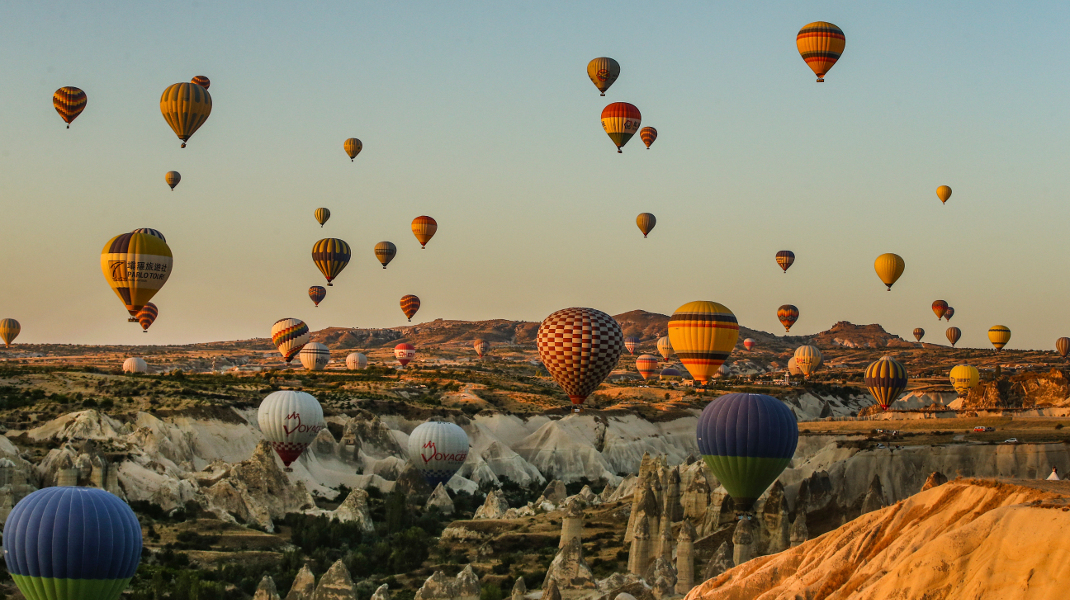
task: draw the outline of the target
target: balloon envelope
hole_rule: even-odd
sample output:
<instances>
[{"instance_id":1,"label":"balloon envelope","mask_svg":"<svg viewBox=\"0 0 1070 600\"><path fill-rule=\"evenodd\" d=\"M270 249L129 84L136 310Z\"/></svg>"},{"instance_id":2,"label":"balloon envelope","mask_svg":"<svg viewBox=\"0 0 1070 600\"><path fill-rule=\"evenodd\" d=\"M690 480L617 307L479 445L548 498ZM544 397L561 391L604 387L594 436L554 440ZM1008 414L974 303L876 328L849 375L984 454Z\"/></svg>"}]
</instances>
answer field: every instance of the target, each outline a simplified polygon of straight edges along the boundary
<instances>
[{"instance_id":1,"label":"balloon envelope","mask_svg":"<svg viewBox=\"0 0 1070 600\"><path fill-rule=\"evenodd\" d=\"M645 381L651 376L658 366L658 358L649 354L642 354L636 360L636 369Z\"/></svg>"},{"instance_id":2,"label":"balloon envelope","mask_svg":"<svg viewBox=\"0 0 1070 600\"><path fill-rule=\"evenodd\" d=\"M696 381L706 383L730 354L738 341L739 327L734 313L722 304L708 301L695 301L680 306L669 319L668 328L669 337L678 357Z\"/></svg>"},{"instance_id":3,"label":"balloon envelope","mask_svg":"<svg viewBox=\"0 0 1070 600\"><path fill-rule=\"evenodd\" d=\"M1061 337L1056 340L1056 348L1060 355L1065 359L1070 352L1070 338L1066 337ZM3 329L3 323L0 321L0 333ZM5 342L8 340L5 336ZM8 318L3 321L8 321Z\"/></svg>"},{"instance_id":4,"label":"balloon envelope","mask_svg":"<svg viewBox=\"0 0 1070 600\"><path fill-rule=\"evenodd\" d=\"M936 192L939 199L944 203L951 197L952 191L950 187L945 185L942 185L937 188Z\"/></svg>"},{"instance_id":5,"label":"balloon envelope","mask_svg":"<svg viewBox=\"0 0 1070 600\"><path fill-rule=\"evenodd\" d=\"M476 339L473 343L473 347L476 352L478 357L483 358L490 348L490 343L483 339Z\"/></svg>"},{"instance_id":6,"label":"balloon envelope","mask_svg":"<svg viewBox=\"0 0 1070 600\"><path fill-rule=\"evenodd\" d=\"M823 355L817 347L812 345L803 345L796 349L793 357L800 372L807 378L819 368L823 361Z\"/></svg>"},{"instance_id":7,"label":"balloon envelope","mask_svg":"<svg viewBox=\"0 0 1070 600\"><path fill-rule=\"evenodd\" d=\"M415 295L409 294L402 297L400 301L400 307L407 318L411 323L411 319L417 312L421 305L421 300Z\"/></svg>"},{"instance_id":8,"label":"balloon envelope","mask_svg":"<svg viewBox=\"0 0 1070 600\"><path fill-rule=\"evenodd\" d=\"M318 223L322 226L328 221L331 215L330 210L324 207L321 207L314 210L314 217Z\"/></svg>"},{"instance_id":9,"label":"balloon envelope","mask_svg":"<svg viewBox=\"0 0 1070 600\"><path fill-rule=\"evenodd\" d=\"M384 241L376 244L374 248L374 253L376 257L381 263L384 269L386 269L387 265L392 261L396 254L396 247L392 242Z\"/></svg>"},{"instance_id":10,"label":"balloon envelope","mask_svg":"<svg viewBox=\"0 0 1070 600\"><path fill-rule=\"evenodd\" d=\"M796 376L803 375L803 373L798 366L794 356L788 360L787 368L789 375Z\"/></svg>"},{"instance_id":11,"label":"balloon envelope","mask_svg":"<svg viewBox=\"0 0 1070 600\"><path fill-rule=\"evenodd\" d=\"M123 303L132 318L163 287L170 275L173 261L171 251L166 242L159 238L145 233L128 233L114 237L106 243L101 253L101 270L110 286Z\"/></svg>"},{"instance_id":12,"label":"balloon envelope","mask_svg":"<svg viewBox=\"0 0 1070 600\"><path fill-rule=\"evenodd\" d=\"M168 186L173 190L178 184L181 180L181 176L179 172L175 171L170 171L165 174L165 181Z\"/></svg>"},{"instance_id":13,"label":"balloon envelope","mask_svg":"<svg viewBox=\"0 0 1070 600\"><path fill-rule=\"evenodd\" d=\"M753 349L756 344L755 340L751 338L748 338L744 340L743 344L745 348L745 349L749 351Z\"/></svg>"},{"instance_id":14,"label":"balloon envelope","mask_svg":"<svg viewBox=\"0 0 1070 600\"><path fill-rule=\"evenodd\" d=\"M142 358L136 357L130 357L125 360L122 367L124 373L147 373L148 371L147 363Z\"/></svg>"},{"instance_id":15,"label":"balloon envelope","mask_svg":"<svg viewBox=\"0 0 1070 600\"><path fill-rule=\"evenodd\" d=\"M671 341L668 336L663 336L658 339L656 346L659 353L666 361L673 352Z\"/></svg>"},{"instance_id":16,"label":"balloon envelope","mask_svg":"<svg viewBox=\"0 0 1070 600\"><path fill-rule=\"evenodd\" d=\"M789 250L778 251L776 255L776 261L785 273L795 261L795 256L793 252Z\"/></svg>"},{"instance_id":17,"label":"balloon envelope","mask_svg":"<svg viewBox=\"0 0 1070 600\"><path fill-rule=\"evenodd\" d=\"M947 338L953 347L961 337L961 330L956 327L950 327L946 330L945 334Z\"/></svg>"},{"instance_id":18,"label":"balloon envelope","mask_svg":"<svg viewBox=\"0 0 1070 600\"><path fill-rule=\"evenodd\" d=\"M892 286L900 277L905 269L905 262L901 257L893 253L884 253L876 259L874 264L875 270L881 280L887 287L889 292Z\"/></svg>"},{"instance_id":19,"label":"balloon envelope","mask_svg":"<svg viewBox=\"0 0 1070 600\"><path fill-rule=\"evenodd\" d=\"M70 123L78 117L84 109L87 103L87 96L81 89L71 86L60 87L54 94L53 99L54 108L69 128Z\"/></svg>"},{"instance_id":20,"label":"balloon envelope","mask_svg":"<svg viewBox=\"0 0 1070 600\"><path fill-rule=\"evenodd\" d=\"M191 82L202 87L206 90L210 88L210 79L206 76L200 75L192 77Z\"/></svg>"},{"instance_id":21,"label":"balloon envelope","mask_svg":"<svg viewBox=\"0 0 1070 600\"><path fill-rule=\"evenodd\" d=\"M635 350L640 342L640 338L633 336L629 336L624 338L624 343L626 349L630 355L634 355Z\"/></svg>"},{"instance_id":22,"label":"balloon envelope","mask_svg":"<svg viewBox=\"0 0 1070 600\"><path fill-rule=\"evenodd\" d=\"M842 30L832 23L817 21L804 26L797 35L797 47L803 59L816 75L818 82L823 82L824 75L833 67L840 57L845 47L845 36Z\"/></svg>"},{"instance_id":23,"label":"balloon envelope","mask_svg":"<svg viewBox=\"0 0 1070 600\"><path fill-rule=\"evenodd\" d=\"M867 366L864 376L864 383L884 411L905 391L908 381L908 376L904 365L894 358L889 356L885 356Z\"/></svg>"},{"instance_id":24,"label":"balloon envelope","mask_svg":"<svg viewBox=\"0 0 1070 600\"><path fill-rule=\"evenodd\" d=\"M362 370L367 368L368 364L367 356L359 352L355 352L349 354L346 358L346 365L349 370Z\"/></svg>"},{"instance_id":25,"label":"balloon envelope","mask_svg":"<svg viewBox=\"0 0 1070 600\"><path fill-rule=\"evenodd\" d=\"M318 304L324 299L326 295L326 291L325 287L321 286L311 286L308 291L309 297L314 303L317 308Z\"/></svg>"},{"instance_id":26,"label":"balloon envelope","mask_svg":"<svg viewBox=\"0 0 1070 600\"><path fill-rule=\"evenodd\" d=\"M799 319L799 310L794 305L786 304L778 308L777 313L777 318L784 327L786 332L790 332L790 327Z\"/></svg>"},{"instance_id":27,"label":"balloon envelope","mask_svg":"<svg viewBox=\"0 0 1070 600\"><path fill-rule=\"evenodd\" d=\"M21 325L17 320L10 318L5 318L0 321L0 337L4 342L6 347L10 347L11 344L21 331Z\"/></svg>"},{"instance_id":28,"label":"balloon envelope","mask_svg":"<svg viewBox=\"0 0 1070 600\"><path fill-rule=\"evenodd\" d=\"M309 342L299 351L299 359L306 370L313 371L321 371L325 369L330 359L330 352L327 346L321 343L315 342Z\"/></svg>"},{"instance_id":29,"label":"balloon envelope","mask_svg":"<svg viewBox=\"0 0 1070 600\"><path fill-rule=\"evenodd\" d=\"M623 335L618 323L606 313L590 308L573 307L556 311L542 320L537 335L537 347L540 357L551 376L566 393L574 405L579 405L598 387L615 367L624 348Z\"/></svg>"},{"instance_id":30,"label":"balloon envelope","mask_svg":"<svg viewBox=\"0 0 1070 600\"><path fill-rule=\"evenodd\" d=\"M636 221L638 227L644 235L645 239L649 233L656 226L656 217L650 213L642 213L637 216Z\"/></svg>"},{"instance_id":31,"label":"balloon envelope","mask_svg":"<svg viewBox=\"0 0 1070 600\"><path fill-rule=\"evenodd\" d=\"M437 222L432 217L426 216L419 216L412 221L411 228L414 235L421 245L422 250L437 231Z\"/></svg>"},{"instance_id":32,"label":"balloon envelope","mask_svg":"<svg viewBox=\"0 0 1070 600\"><path fill-rule=\"evenodd\" d=\"M944 316L945 320L950 321L953 316L955 311L954 308L949 306L946 310L944 314Z\"/></svg>"},{"instance_id":33,"label":"balloon envelope","mask_svg":"<svg viewBox=\"0 0 1070 600\"><path fill-rule=\"evenodd\" d=\"M979 384L980 376L978 369L971 365L959 365L952 368L949 374L949 378L951 383L959 395L965 395L971 389Z\"/></svg>"},{"instance_id":34,"label":"balloon envelope","mask_svg":"<svg viewBox=\"0 0 1070 600\"><path fill-rule=\"evenodd\" d=\"M138 322L145 332L147 332L148 328L152 325L158 316L158 309L156 305L149 301L135 316Z\"/></svg>"},{"instance_id":35,"label":"balloon envelope","mask_svg":"<svg viewBox=\"0 0 1070 600\"><path fill-rule=\"evenodd\" d=\"M437 421L428 421L415 428L410 435L408 441L408 451L410 460L432 488L440 484L446 484L465 462L469 449L469 440L463 429L456 424Z\"/></svg>"},{"instance_id":36,"label":"balloon envelope","mask_svg":"<svg viewBox=\"0 0 1070 600\"><path fill-rule=\"evenodd\" d=\"M617 102L606 106L601 113L601 120L604 129L618 149L618 153L622 152L622 148L640 128L641 120L641 114L638 108L631 104L622 102Z\"/></svg>"},{"instance_id":37,"label":"balloon envelope","mask_svg":"<svg viewBox=\"0 0 1070 600\"><path fill-rule=\"evenodd\" d=\"M644 127L639 131L641 139L644 143L647 149L653 144L657 137L657 130L653 127Z\"/></svg>"},{"instance_id":38,"label":"balloon envelope","mask_svg":"<svg viewBox=\"0 0 1070 600\"><path fill-rule=\"evenodd\" d=\"M916 341L920 342L922 338L923 338L925 334L925 330L921 328L915 328L913 331L913 336L915 337Z\"/></svg>"},{"instance_id":39,"label":"balloon envelope","mask_svg":"<svg viewBox=\"0 0 1070 600\"><path fill-rule=\"evenodd\" d=\"M415 356L416 351L413 345L406 343L402 343L395 346L394 353L396 358L403 368L408 365Z\"/></svg>"},{"instance_id":40,"label":"balloon envelope","mask_svg":"<svg viewBox=\"0 0 1070 600\"><path fill-rule=\"evenodd\" d=\"M613 59L608 57L601 57L591 60L587 66L587 72L592 82L601 93L603 97L606 92L619 76L620 70L619 63Z\"/></svg>"},{"instance_id":41,"label":"balloon envelope","mask_svg":"<svg viewBox=\"0 0 1070 600\"><path fill-rule=\"evenodd\" d=\"M212 99L206 88L191 82L175 83L164 90L161 97L160 104L161 113L174 132L182 142L181 147L185 147L188 140L204 123L212 112Z\"/></svg>"},{"instance_id":42,"label":"balloon envelope","mask_svg":"<svg viewBox=\"0 0 1070 600\"><path fill-rule=\"evenodd\" d=\"M347 265L352 255L350 246L342 240L337 238L325 238L316 242L312 250L312 256L314 263L325 277L330 287L333 281Z\"/></svg>"},{"instance_id":43,"label":"balloon envelope","mask_svg":"<svg viewBox=\"0 0 1070 600\"><path fill-rule=\"evenodd\" d=\"M273 447L288 470L290 464L297 460L325 426L322 409L317 399L308 393L289 390L272 392L262 402L258 411L258 424L266 439Z\"/></svg>"},{"instance_id":44,"label":"balloon envelope","mask_svg":"<svg viewBox=\"0 0 1070 600\"><path fill-rule=\"evenodd\" d=\"M348 138L343 144L346 154L351 158L351 162L353 162L355 158L362 150L362 142L356 138Z\"/></svg>"},{"instance_id":45,"label":"balloon envelope","mask_svg":"<svg viewBox=\"0 0 1070 600\"><path fill-rule=\"evenodd\" d=\"M942 300L937 300L932 303L932 309L934 313L940 320L945 314L948 307L947 302Z\"/></svg>"},{"instance_id":46,"label":"balloon envelope","mask_svg":"<svg viewBox=\"0 0 1070 600\"><path fill-rule=\"evenodd\" d=\"M1010 329L1002 325L996 325L989 328L988 335L990 341L997 351L1001 350L1009 341L1011 337L1011 333Z\"/></svg>"},{"instance_id":47,"label":"balloon envelope","mask_svg":"<svg viewBox=\"0 0 1070 600\"><path fill-rule=\"evenodd\" d=\"M284 318L274 323L271 330L272 343L277 347L287 364L298 354L305 344L310 341L310 334L309 329L305 323L299 319L291 318Z\"/></svg>"},{"instance_id":48,"label":"balloon envelope","mask_svg":"<svg viewBox=\"0 0 1070 600\"><path fill-rule=\"evenodd\" d=\"M131 233L142 233L150 235L158 238L166 243L166 239L163 233L157 230L150 228L139 228L132 231Z\"/></svg>"}]
</instances>

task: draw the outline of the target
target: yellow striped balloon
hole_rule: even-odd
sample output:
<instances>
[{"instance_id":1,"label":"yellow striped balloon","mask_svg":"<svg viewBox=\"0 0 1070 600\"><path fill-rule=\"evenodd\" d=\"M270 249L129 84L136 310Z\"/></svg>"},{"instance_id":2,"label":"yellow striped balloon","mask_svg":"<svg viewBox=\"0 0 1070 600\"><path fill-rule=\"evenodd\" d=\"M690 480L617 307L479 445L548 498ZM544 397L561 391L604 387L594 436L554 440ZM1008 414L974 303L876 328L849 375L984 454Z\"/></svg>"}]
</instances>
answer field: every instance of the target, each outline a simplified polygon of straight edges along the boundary
<instances>
[{"instance_id":1,"label":"yellow striped balloon","mask_svg":"<svg viewBox=\"0 0 1070 600\"><path fill-rule=\"evenodd\" d=\"M412 232L421 244L421 248L424 249L427 243L434 235L437 231L437 222L432 217L426 216L419 216L412 221L411 226Z\"/></svg>"},{"instance_id":2,"label":"yellow striped balloon","mask_svg":"<svg viewBox=\"0 0 1070 600\"><path fill-rule=\"evenodd\" d=\"M1066 337L1061 337L1056 340L1056 348L1060 355L1065 359L1070 352L1070 338Z\"/></svg>"},{"instance_id":3,"label":"yellow striped balloon","mask_svg":"<svg viewBox=\"0 0 1070 600\"><path fill-rule=\"evenodd\" d=\"M173 258L171 251L166 242L160 238L147 233L126 233L113 238L106 243L101 254L101 269L110 286L123 303L130 316L129 322L136 322L136 315L164 285L171 274Z\"/></svg>"},{"instance_id":4,"label":"yellow striped balloon","mask_svg":"<svg viewBox=\"0 0 1070 600\"><path fill-rule=\"evenodd\" d=\"M944 203L951 197L952 191L950 187L945 185L942 185L937 188L936 192L939 199Z\"/></svg>"},{"instance_id":5,"label":"yellow striped balloon","mask_svg":"<svg viewBox=\"0 0 1070 600\"><path fill-rule=\"evenodd\" d=\"M637 216L636 221L637 225L643 234L645 239L648 234L656 226L656 217L650 213L642 213Z\"/></svg>"},{"instance_id":6,"label":"yellow striped balloon","mask_svg":"<svg viewBox=\"0 0 1070 600\"><path fill-rule=\"evenodd\" d=\"M190 82L172 84L163 92L160 102L160 108L164 118L182 142L181 147L185 147L188 140L204 123L212 112L212 99L206 88Z\"/></svg>"},{"instance_id":7,"label":"yellow striped balloon","mask_svg":"<svg viewBox=\"0 0 1070 600\"><path fill-rule=\"evenodd\" d=\"M819 368L823 361L823 355L817 347L812 345L804 345L797 348L793 356L797 367L802 374L808 379Z\"/></svg>"},{"instance_id":8,"label":"yellow striped balloon","mask_svg":"<svg viewBox=\"0 0 1070 600\"><path fill-rule=\"evenodd\" d=\"M950 381L955 390L960 396L967 394L969 390L978 385L980 380L980 375L978 369L971 365L959 365L952 368L949 375Z\"/></svg>"},{"instance_id":9,"label":"yellow striped balloon","mask_svg":"<svg viewBox=\"0 0 1070 600\"><path fill-rule=\"evenodd\" d=\"M601 93L601 96L605 96L605 93L619 76L620 70L620 66L614 59L607 57L599 57L590 61L587 67L587 72L592 82Z\"/></svg>"},{"instance_id":10,"label":"yellow striped balloon","mask_svg":"<svg viewBox=\"0 0 1070 600\"><path fill-rule=\"evenodd\" d=\"M945 334L950 343L954 347L957 342L961 336L961 330L956 327L950 327L946 330Z\"/></svg>"},{"instance_id":11,"label":"yellow striped balloon","mask_svg":"<svg viewBox=\"0 0 1070 600\"><path fill-rule=\"evenodd\" d=\"M884 356L867 367L864 376L864 383L883 410L887 410L890 405L905 391L908 381L908 375L904 365L894 358L889 356Z\"/></svg>"},{"instance_id":12,"label":"yellow striped balloon","mask_svg":"<svg viewBox=\"0 0 1070 600\"><path fill-rule=\"evenodd\" d=\"M362 142L356 138L350 138L344 141L344 149L347 155L351 158L351 162L353 162L355 158L362 150Z\"/></svg>"},{"instance_id":13,"label":"yellow striped balloon","mask_svg":"<svg viewBox=\"0 0 1070 600\"><path fill-rule=\"evenodd\" d=\"M705 384L715 373L734 348L738 339L739 325L733 312L723 305L709 301L694 301L683 305L676 310L670 318L668 325L668 336L677 356L695 380Z\"/></svg>"},{"instance_id":14,"label":"yellow striped balloon","mask_svg":"<svg viewBox=\"0 0 1070 600\"><path fill-rule=\"evenodd\" d=\"M341 239L333 238L325 238L316 242L312 250L313 261L327 280L329 286L333 286L332 282L348 264L352 256L350 246Z\"/></svg>"},{"instance_id":15,"label":"yellow striped balloon","mask_svg":"<svg viewBox=\"0 0 1070 600\"><path fill-rule=\"evenodd\" d=\"M668 360L673 351L672 345L669 336L661 336L656 343L657 350L664 360Z\"/></svg>"},{"instance_id":16,"label":"yellow striped balloon","mask_svg":"<svg viewBox=\"0 0 1070 600\"><path fill-rule=\"evenodd\" d=\"M804 60L817 76L817 82L823 82L825 74L831 69L841 56L845 46L845 36L842 30L832 23L817 21L804 26L797 35L797 48Z\"/></svg>"},{"instance_id":17,"label":"yellow striped balloon","mask_svg":"<svg viewBox=\"0 0 1070 600\"><path fill-rule=\"evenodd\" d=\"M396 246L392 243L388 241L378 242L374 248L374 253L376 257L381 263L384 269L386 269L388 264L392 261L396 254Z\"/></svg>"},{"instance_id":18,"label":"yellow striped balloon","mask_svg":"<svg viewBox=\"0 0 1070 600\"><path fill-rule=\"evenodd\" d=\"M653 127L648 126L642 128L639 133L642 140L648 150L657 138L657 130Z\"/></svg>"},{"instance_id":19,"label":"yellow striped balloon","mask_svg":"<svg viewBox=\"0 0 1070 600\"><path fill-rule=\"evenodd\" d=\"M988 336L990 341L997 351L1001 350L1009 341L1011 337L1011 330L1005 326L1001 325L994 325L988 331Z\"/></svg>"},{"instance_id":20,"label":"yellow striped balloon","mask_svg":"<svg viewBox=\"0 0 1070 600\"><path fill-rule=\"evenodd\" d=\"M0 321L0 339L3 340L6 347L10 347L11 344L21 331L21 326L17 320L10 318L5 318Z\"/></svg>"},{"instance_id":21,"label":"yellow striped balloon","mask_svg":"<svg viewBox=\"0 0 1070 600\"><path fill-rule=\"evenodd\" d=\"M329 209L321 207L314 210L314 216L316 220L320 225L322 229L323 226L331 216Z\"/></svg>"},{"instance_id":22,"label":"yellow striped balloon","mask_svg":"<svg viewBox=\"0 0 1070 600\"><path fill-rule=\"evenodd\" d=\"M55 109L66 124L69 130L70 123L78 117L84 109L87 103L87 96L81 89L71 86L65 86L58 89L53 96L53 104Z\"/></svg>"},{"instance_id":23,"label":"yellow striped balloon","mask_svg":"<svg viewBox=\"0 0 1070 600\"><path fill-rule=\"evenodd\" d=\"M905 269L905 262L899 255L891 253L886 253L879 256L876 260L874 264L876 272L889 291L894 283L900 278Z\"/></svg>"},{"instance_id":24,"label":"yellow striped balloon","mask_svg":"<svg viewBox=\"0 0 1070 600\"><path fill-rule=\"evenodd\" d=\"M165 181L169 187L173 190L178 185L181 180L181 176L179 172L175 171L170 171L165 174Z\"/></svg>"}]
</instances>

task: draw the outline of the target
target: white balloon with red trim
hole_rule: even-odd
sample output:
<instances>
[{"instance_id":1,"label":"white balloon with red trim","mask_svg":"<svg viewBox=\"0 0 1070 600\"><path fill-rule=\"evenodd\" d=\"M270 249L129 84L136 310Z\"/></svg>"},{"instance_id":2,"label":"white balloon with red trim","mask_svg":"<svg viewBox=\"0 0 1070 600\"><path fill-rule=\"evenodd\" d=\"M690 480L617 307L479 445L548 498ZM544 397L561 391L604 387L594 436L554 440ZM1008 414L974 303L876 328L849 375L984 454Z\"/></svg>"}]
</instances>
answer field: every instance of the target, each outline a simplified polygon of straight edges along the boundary
<instances>
[{"instance_id":1,"label":"white balloon with red trim","mask_svg":"<svg viewBox=\"0 0 1070 600\"><path fill-rule=\"evenodd\" d=\"M261 403L258 413L258 423L266 439L276 451L283 462L287 472L292 472L290 465L300 457L325 426L322 408L317 399L308 393L288 390L272 392Z\"/></svg>"},{"instance_id":2,"label":"white balloon with red trim","mask_svg":"<svg viewBox=\"0 0 1070 600\"><path fill-rule=\"evenodd\" d=\"M437 421L428 421L415 428L408 438L408 448L410 460L431 487L435 488L439 484L446 484L465 462L469 449L469 439L463 429L454 423Z\"/></svg>"}]
</instances>

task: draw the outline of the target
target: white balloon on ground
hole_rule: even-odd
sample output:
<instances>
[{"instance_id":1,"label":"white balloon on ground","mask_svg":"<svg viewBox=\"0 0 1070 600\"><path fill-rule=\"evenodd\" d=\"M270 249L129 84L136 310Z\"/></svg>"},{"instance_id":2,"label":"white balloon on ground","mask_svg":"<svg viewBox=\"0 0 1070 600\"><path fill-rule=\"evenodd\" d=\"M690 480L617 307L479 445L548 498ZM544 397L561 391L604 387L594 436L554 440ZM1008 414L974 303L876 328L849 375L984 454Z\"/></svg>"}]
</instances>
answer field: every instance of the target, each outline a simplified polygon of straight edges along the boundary
<instances>
[{"instance_id":1,"label":"white balloon on ground","mask_svg":"<svg viewBox=\"0 0 1070 600\"><path fill-rule=\"evenodd\" d=\"M304 368L310 371L320 371L325 369L330 359L330 352L327 346L321 343L313 342L309 342L299 351L299 358Z\"/></svg>"},{"instance_id":2,"label":"white balloon on ground","mask_svg":"<svg viewBox=\"0 0 1070 600\"><path fill-rule=\"evenodd\" d=\"M408 439L409 459L433 489L440 483L446 484L465 462L469 449L469 439L463 429L454 423L435 421L428 421L415 428Z\"/></svg>"},{"instance_id":3,"label":"white balloon on ground","mask_svg":"<svg viewBox=\"0 0 1070 600\"><path fill-rule=\"evenodd\" d=\"M148 368L147 364L141 357L132 357L126 359L123 364L123 373L148 373Z\"/></svg>"},{"instance_id":4,"label":"white balloon on ground","mask_svg":"<svg viewBox=\"0 0 1070 600\"><path fill-rule=\"evenodd\" d=\"M304 392L285 390L271 393L262 402L258 411L258 424L266 439L279 455L288 471L292 471L289 465L297 459L325 426L322 408L314 396Z\"/></svg>"},{"instance_id":5,"label":"white balloon on ground","mask_svg":"<svg viewBox=\"0 0 1070 600\"><path fill-rule=\"evenodd\" d=\"M349 370L359 370L366 369L368 365L368 359L366 355L358 352L354 352L349 354L346 358L346 365Z\"/></svg>"}]
</instances>

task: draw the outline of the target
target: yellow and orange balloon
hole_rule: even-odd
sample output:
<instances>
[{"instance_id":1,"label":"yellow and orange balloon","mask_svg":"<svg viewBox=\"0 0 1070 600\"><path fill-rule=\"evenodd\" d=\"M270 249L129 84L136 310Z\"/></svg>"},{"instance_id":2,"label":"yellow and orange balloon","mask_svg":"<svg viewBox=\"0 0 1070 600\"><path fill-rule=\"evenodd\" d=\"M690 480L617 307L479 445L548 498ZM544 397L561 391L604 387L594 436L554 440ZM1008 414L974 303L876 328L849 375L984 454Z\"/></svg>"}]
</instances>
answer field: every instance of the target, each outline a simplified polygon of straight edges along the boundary
<instances>
[{"instance_id":1,"label":"yellow and orange balloon","mask_svg":"<svg viewBox=\"0 0 1070 600\"><path fill-rule=\"evenodd\" d=\"M419 216L412 221L411 228L414 235L421 244L423 250L437 231L437 224L436 220L428 216Z\"/></svg>"},{"instance_id":2,"label":"yellow and orange balloon","mask_svg":"<svg viewBox=\"0 0 1070 600\"><path fill-rule=\"evenodd\" d=\"M148 233L126 233L114 237L105 244L101 254L101 269L109 285L120 299L130 316L129 322L137 322L136 315L164 285L171 274L173 259L170 248L162 238Z\"/></svg>"},{"instance_id":3,"label":"yellow and orange balloon","mask_svg":"<svg viewBox=\"0 0 1070 600\"><path fill-rule=\"evenodd\" d=\"M212 99L205 86L190 82L173 84L165 89L161 97L160 104L161 113L176 135L182 141L181 148L186 147L186 143L193 134L206 122L212 111Z\"/></svg>"},{"instance_id":4,"label":"yellow and orange balloon","mask_svg":"<svg viewBox=\"0 0 1070 600\"><path fill-rule=\"evenodd\" d=\"M886 253L879 256L874 263L874 267L877 274L882 281L886 286L889 292L892 286L900 277L905 269L905 262L899 255L892 253Z\"/></svg>"},{"instance_id":5,"label":"yellow and orange balloon","mask_svg":"<svg viewBox=\"0 0 1070 600\"><path fill-rule=\"evenodd\" d=\"M680 360L695 380L705 384L715 373L734 348L738 339L739 327L735 314L722 304L709 301L694 301L680 306L670 318L668 325L668 335L671 345Z\"/></svg>"},{"instance_id":6,"label":"yellow and orange balloon","mask_svg":"<svg viewBox=\"0 0 1070 600\"><path fill-rule=\"evenodd\" d=\"M823 82L825 74L834 66L842 54L845 47L845 36L842 30L832 23L818 21L806 25L797 33L797 47L801 56L817 77L817 82Z\"/></svg>"}]
</instances>

